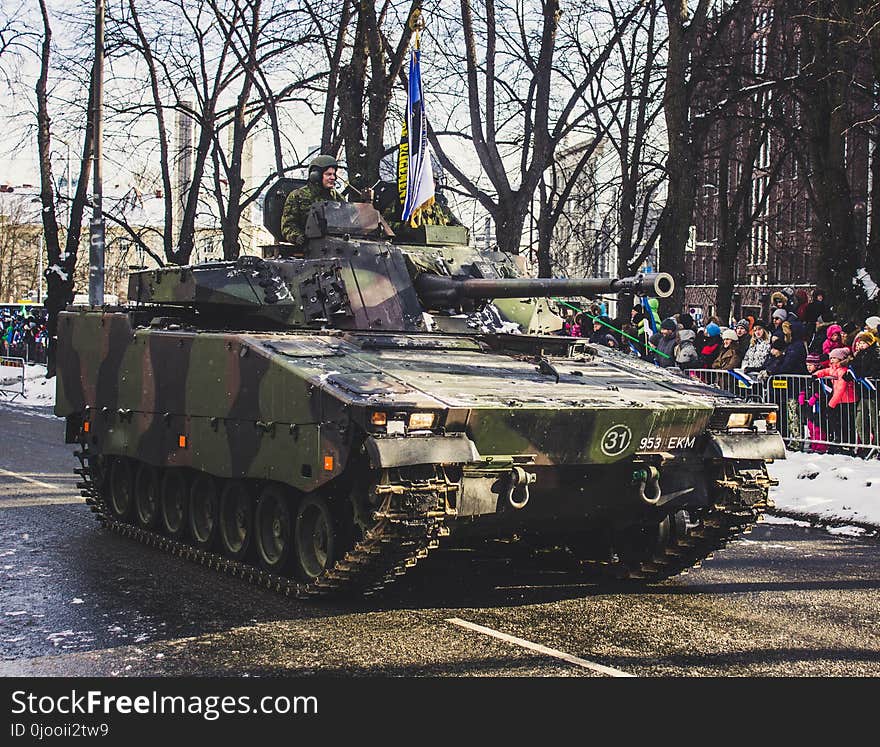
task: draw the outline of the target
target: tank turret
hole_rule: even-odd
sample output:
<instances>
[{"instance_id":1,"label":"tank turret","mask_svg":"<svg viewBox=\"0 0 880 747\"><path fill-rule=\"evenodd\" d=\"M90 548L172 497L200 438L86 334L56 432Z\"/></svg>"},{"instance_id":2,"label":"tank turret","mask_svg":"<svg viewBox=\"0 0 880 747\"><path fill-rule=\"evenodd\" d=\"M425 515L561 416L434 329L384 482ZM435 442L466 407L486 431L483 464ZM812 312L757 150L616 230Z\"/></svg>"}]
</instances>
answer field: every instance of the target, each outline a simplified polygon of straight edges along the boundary
<instances>
[{"instance_id":1,"label":"tank turret","mask_svg":"<svg viewBox=\"0 0 880 747\"><path fill-rule=\"evenodd\" d=\"M666 273L644 274L629 278L536 279L519 277L515 262L505 253L477 249L464 243L438 244L391 243L395 235L378 211L367 203L317 202L306 223L307 246L295 250L282 245L267 258L244 256L235 261L133 272L129 280L129 300L136 303L192 309L216 324L217 319L231 320L235 326L326 327L349 329L415 331L425 329L424 312L449 315L468 312L493 299L530 299L585 295L620 291L662 297L672 293L673 279ZM456 233L461 227L426 227L425 235L436 238L443 231L458 238L467 234Z\"/></svg>"}]
</instances>

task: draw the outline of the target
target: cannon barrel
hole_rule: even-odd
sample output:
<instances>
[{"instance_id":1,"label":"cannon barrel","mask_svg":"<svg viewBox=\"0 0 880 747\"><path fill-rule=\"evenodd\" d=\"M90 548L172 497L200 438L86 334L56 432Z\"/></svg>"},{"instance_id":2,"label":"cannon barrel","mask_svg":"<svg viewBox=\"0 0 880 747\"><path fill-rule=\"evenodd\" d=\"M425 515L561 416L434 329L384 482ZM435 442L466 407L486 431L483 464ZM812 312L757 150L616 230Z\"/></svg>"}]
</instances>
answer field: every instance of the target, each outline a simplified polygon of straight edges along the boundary
<instances>
[{"instance_id":1,"label":"cannon barrel","mask_svg":"<svg viewBox=\"0 0 880 747\"><path fill-rule=\"evenodd\" d=\"M670 274L662 273L645 273L625 278L547 278L457 279L453 277L423 273L416 280L416 289L425 306L432 308L456 306L464 299L519 298L565 296L581 296L612 292L621 292L665 298L672 294L675 282Z\"/></svg>"}]
</instances>

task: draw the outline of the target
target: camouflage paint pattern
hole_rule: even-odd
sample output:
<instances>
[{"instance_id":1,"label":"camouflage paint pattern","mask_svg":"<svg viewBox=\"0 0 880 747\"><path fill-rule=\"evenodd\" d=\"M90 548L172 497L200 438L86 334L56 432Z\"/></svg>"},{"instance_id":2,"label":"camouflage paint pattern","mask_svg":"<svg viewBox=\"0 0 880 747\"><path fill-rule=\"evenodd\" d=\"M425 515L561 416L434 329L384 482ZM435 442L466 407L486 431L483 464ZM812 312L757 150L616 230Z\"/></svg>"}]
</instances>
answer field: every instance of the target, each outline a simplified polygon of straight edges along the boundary
<instances>
[{"instance_id":1,"label":"camouflage paint pattern","mask_svg":"<svg viewBox=\"0 0 880 747\"><path fill-rule=\"evenodd\" d=\"M333 206L325 223L337 233L309 241L300 257L268 260L245 256L237 261L137 272L130 279L130 310L73 310L60 315L56 415L89 419L91 439L101 454L131 456L157 466L184 466L222 477L273 479L307 492L340 476L366 439L383 440L383 448L371 452L388 455L387 439L428 463L433 443L451 462L475 469L496 469L513 462L541 467L624 467L638 455L702 455L709 422L719 405L746 407L729 396L641 361L566 338L428 332L413 279L425 271L457 278L515 279L518 270L510 257L461 245L437 246L396 245L363 237L377 225L364 207ZM414 411L435 413L433 433L410 434L402 420ZM376 411L387 414L391 426L372 426L370 417ZM468 448L460 449L443 434L465 435Z\"/></svg>"},{"instance_id":2,"label":"camouflage paint pattern","mask_svg":"<svg viewBox=\"0 0 880 747\"><path fill-rule=\"evenodd\" d=\"M344 198L334 189L326 189L316 184L310 183L303 187L290 193L285 201L281 221L281 232L285 240L293 244L300 245L305 243L306 237L306 224L312 205L320 201L344 202Z\"/></svg>"}]
</instances>

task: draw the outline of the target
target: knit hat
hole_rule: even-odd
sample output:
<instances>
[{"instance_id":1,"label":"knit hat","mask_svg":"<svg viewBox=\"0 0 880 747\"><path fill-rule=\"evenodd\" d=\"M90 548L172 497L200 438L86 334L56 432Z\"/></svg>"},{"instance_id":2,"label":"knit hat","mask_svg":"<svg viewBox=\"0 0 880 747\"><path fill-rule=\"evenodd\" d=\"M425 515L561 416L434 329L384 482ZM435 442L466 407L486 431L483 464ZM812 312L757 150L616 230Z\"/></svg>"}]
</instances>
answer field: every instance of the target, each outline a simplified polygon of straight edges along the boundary
<instances>
[{"instance_id":1,"label":"knit hat","mask_svg":"<svg viewBox=\"0 0 880 747\"><path fill-rule=\"evenodd\" d=\"M721 331L719 326L715 322L710 322L706 327L706 334L710 336L714 336L719 335Z\"/></svg>"},{"instance_id":2,"label":"knit hat","mask_svg":"<svg viewBox=\"0 0 880 747\"><path fill-rule=\"evenodd\" d=\"M807 355L806 360L807 364L819 365L822 361L822 357L820 354L812 353Z\"/></svg>"},{"instance_id":3,"label":"knit hat","mask_svg":"<svg viewBox=\"0 0 880 747\"><path fill-rule=\"evenodd\" d=\"M749 321L746 319L740 319L736 324L734 328L743 328L747 331L749 331L750 327Z\"/></svg>"},{"instance_id":4,"label":"knit hat","mask_svg":"<svg viewBox=\"0 0 880 747\"><path fill-rule=\"evenodd\" d=\"M880 316L869 316L865 321L865 326L873 329L874 330L878 330L880 327Z\"/></svg>"},{"instance_id":5,"label":"knit hat","mask_svg":"<svg viewBox=\"0 0 880 747\"><path fill-rule=\"evenodd\" d=\"M738 337L736 333L733 329L725 329L721 334L722 340L728 340L737 341Z\"/></svg>"},{"instance_id":6,"label":"knit hat","mask_svg":"<svg viewBox=\"0 0 880 747\"><path fill-rule=\"evenodd\" d=\"M880 338L872 331L867 330L861 332L854 337L853 343L854 345L861 340L865 341L870 345L876 344Z\"/></svg>"},{"instance_id":7,"label":"knit hat","mask_svg":"<svg viewBox=\"0 0 880 747\"><path fill-rule=\"evenodd\" d=\"M675 331L678 327L676 320L670 317L663 320L661 324L661 329L669 329Z\"/></svg>"},{"instance_id":8,"label":"knit hat","mask_svg":"<svg viewBox=\"0 0 880 747\"><path fill-rule=\"evenodd\" d=\"M788 312L784 309L777 309L772 313L772 318L779 318L783 320L786 320L788 316Z\"/></svg>"},{"instance_id":9,"label":"knit hat","mask_svg":"<svg viewBox=\"0 0 880 747\"><path fill-rule=\"evenodd\" d=\"M784 339L780 338L775 338L771 344L771 349L782 351L786 350L788 344L786 343Z\"/></svg>"},{"instance_id":10,"label":"knit hat","mask_svg":"<svg viewBox=\"0 0 880 747\"><path fill-rule=\"evenodd\" d=\"M850 356L850 352L849 348L845 347L835 348L829 352L829 359L844 360Z\"/></svg>"}]
</instances>

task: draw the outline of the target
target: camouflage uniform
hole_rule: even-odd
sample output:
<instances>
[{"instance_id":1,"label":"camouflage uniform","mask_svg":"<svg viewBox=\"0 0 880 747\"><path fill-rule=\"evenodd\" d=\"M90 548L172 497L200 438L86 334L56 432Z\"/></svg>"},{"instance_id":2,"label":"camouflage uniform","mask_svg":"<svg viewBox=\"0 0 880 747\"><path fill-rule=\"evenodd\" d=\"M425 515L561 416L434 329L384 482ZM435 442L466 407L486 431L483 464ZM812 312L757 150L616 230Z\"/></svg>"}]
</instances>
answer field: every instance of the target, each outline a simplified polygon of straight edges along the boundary
<instances>
[{"instance_id":1,"label":"camouflage uniform","mask_svg":"<svg viewBox=\"0 0 880 747\"><path fill-rule=\"evenodd\" d=\"M310 183L305 186L290 193L287 198L284 205L281 222L281 232L284 240L294 244L301 245L305 243L305 226L310 209L313 203L324 200L340 202L346 201L335 189L328 190L314 184Z\"/></svg>"}]
</instances>

